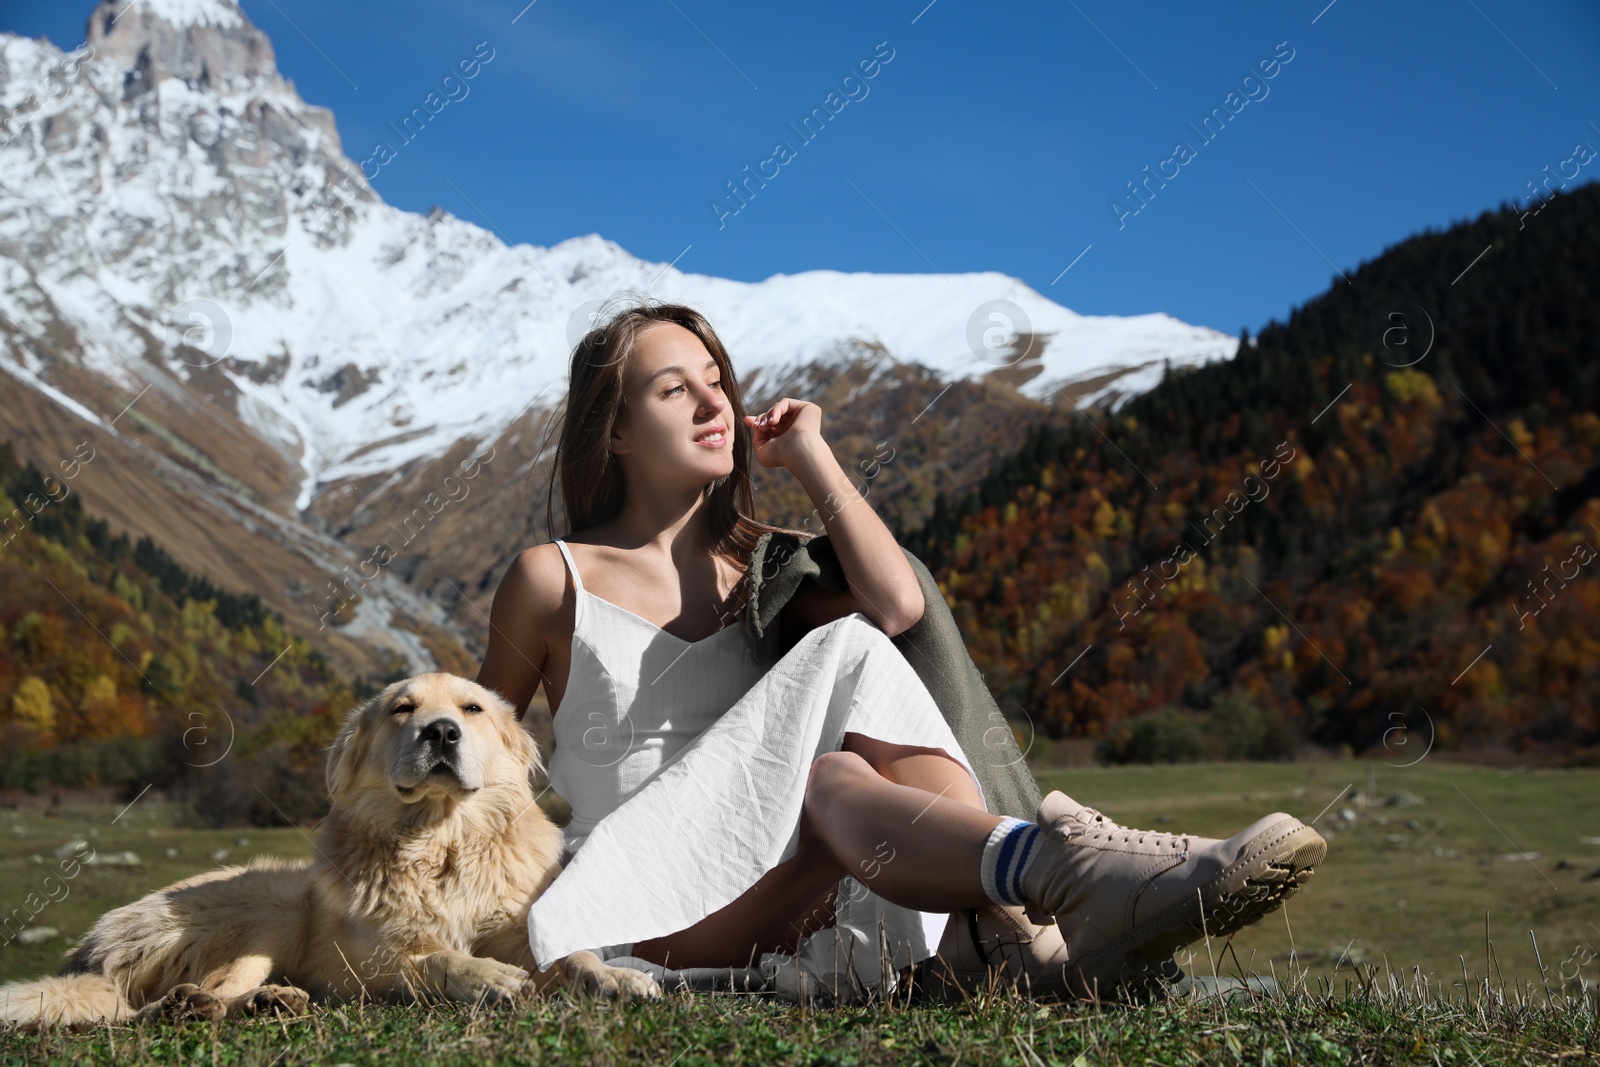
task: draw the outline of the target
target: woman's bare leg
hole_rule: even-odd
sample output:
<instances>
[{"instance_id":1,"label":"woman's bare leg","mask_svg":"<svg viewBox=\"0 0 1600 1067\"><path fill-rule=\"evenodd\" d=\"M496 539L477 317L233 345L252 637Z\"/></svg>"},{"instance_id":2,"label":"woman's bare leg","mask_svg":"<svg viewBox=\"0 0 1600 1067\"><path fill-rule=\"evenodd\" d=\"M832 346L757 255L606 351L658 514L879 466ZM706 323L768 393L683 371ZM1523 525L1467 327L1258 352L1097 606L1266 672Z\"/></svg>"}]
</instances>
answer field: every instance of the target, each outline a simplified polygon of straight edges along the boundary
<instances>
[{"instance_id":1,"label":"woman's bare leg","mask_svg":"<svg viewBox=\"0 0 1600 1067\"><path fill-rule=\"evenodd\" d=\"M940 749L894 744L854 732L845 732L841 749L861 755L882 777L898 784L911 786L959 800L981 811L985 810L981 795L971 777L962 765Z\"/></svg>"},{"instance_id":2,"label":"woman's bare leg","mask_svg":"<svg viewBox=\"0 0 1600 1067\"><path fill-rule=\"evenodd\" d=\"M1002 817L986 812L971 776L960 763L938 750L891 744L848 732L842 751L826 753L813 762L805 805L828 849L840 866L884 899L901 906L929 912L953 911L990 902L981 882L980 867L986 840Z\"/></svg>"},{"instance_id":3,"label":"woman's bare leg","mask_svg":"<svg viewBox=\"0 0 1600 1067\"><path fill-rule=\"evenodd\" d=\"M796 854L769 871L737 899L684 931L634 944L634 956L671 967L747 965L767 951L793 952L801 936L833 924L836 884L847 873L893 904L932 912L952 911L989 902L978 875L984 844L1000 817L988 814L970 775L961 764L937 749L892 744L855 733L846 733L842 751L826 753L812 763Z\"/></svg>"}]
</instances>

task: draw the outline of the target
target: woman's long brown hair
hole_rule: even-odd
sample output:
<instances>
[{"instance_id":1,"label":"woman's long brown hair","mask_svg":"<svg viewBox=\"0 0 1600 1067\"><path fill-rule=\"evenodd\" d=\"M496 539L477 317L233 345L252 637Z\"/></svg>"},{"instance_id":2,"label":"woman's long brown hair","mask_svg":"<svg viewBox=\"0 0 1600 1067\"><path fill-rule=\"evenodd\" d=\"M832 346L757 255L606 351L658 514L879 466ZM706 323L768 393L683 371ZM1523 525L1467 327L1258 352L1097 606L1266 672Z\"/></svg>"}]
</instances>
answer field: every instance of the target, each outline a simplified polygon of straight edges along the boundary
<instances>
[{"instance_id":1,"label":"woman's long brown hair","mask_svg":"<svg viewBox=\"0 0 1600 1067\"><path fill-rule=\"evenodd\" d=\"M547 528L554 530L553 498L558 477L569 534L601 524L620 513L626 496L625 472L607 447L624 398L624 373L642 330L653 323L673 322L696 334L717 364L732 414L734 470L706 486L704 514L715 553L745 565L759 537L770 531L792 533L808 539L808 532L774 525L754 518L752 482L753 437L746 423L742 394L725 347L705 317L689 306L655 302L647 298L627 303L588 330L571 352L568 393L559 420L558 442L546 495Z\"/></svg>"}]
</instances>

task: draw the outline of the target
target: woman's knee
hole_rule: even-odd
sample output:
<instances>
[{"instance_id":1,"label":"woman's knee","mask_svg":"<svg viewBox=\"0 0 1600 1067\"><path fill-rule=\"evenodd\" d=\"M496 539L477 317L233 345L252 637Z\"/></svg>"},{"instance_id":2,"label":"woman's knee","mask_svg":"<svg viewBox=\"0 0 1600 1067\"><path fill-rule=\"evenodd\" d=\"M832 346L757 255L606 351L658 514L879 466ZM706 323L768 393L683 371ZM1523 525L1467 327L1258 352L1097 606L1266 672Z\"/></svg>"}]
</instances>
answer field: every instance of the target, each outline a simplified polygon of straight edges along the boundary
<instances>
[{"instance_id":1,"label":"woman's knee","mask_svg":"<svg viewBox=\"0 0 1600 1067\"><path fill-rule=\"evenodd\" d=\"M841 750L824 753L814 759L809 772L805 796L805 805L815 815L823 814L852 783L860 781L863 775L872 775L876 773L868 762L857 753Z\"/></svg>"}]
</instances>

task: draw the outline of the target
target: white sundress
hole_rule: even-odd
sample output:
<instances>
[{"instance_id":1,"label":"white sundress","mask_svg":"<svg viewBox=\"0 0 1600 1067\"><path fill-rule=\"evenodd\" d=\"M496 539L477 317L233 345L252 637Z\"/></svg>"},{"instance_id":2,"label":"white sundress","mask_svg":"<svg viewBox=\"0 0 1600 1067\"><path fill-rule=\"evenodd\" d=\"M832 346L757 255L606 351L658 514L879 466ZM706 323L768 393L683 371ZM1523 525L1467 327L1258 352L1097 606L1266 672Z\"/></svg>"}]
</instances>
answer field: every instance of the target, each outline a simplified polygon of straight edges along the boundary
<instances>
[{"instance_id":1,"label":"white sundress","mask_svg":"<svg viewBox=\"0 0 1600 1067\"><path fill-rule=\"evenodd\" d=\"M542 972L572 952L589 949L617 966L657 967L630 955L635 943L684 930L738 898L768 871L796 852L806 781L814 758L840 748L847 730L889 742L942 749L978 780L930 692L889 638L860 611L814 628L778 659L774 627L759 641L739 622L692 643L585 589L567 544L556 539L575 583L576 607L569 680L553 724L555 746L548 763L549 784L572 807L562 873L531 906L528 917L529 943ZM802 937L795 954L768 952L756 964L769 990L804 997L823 986L835 999L856 999L866 990L894 991L900 969L934 954L950 915L896 906L870 890L870 878L844 877L838 887L835 924Z\"/></svg>"}]
</instances>

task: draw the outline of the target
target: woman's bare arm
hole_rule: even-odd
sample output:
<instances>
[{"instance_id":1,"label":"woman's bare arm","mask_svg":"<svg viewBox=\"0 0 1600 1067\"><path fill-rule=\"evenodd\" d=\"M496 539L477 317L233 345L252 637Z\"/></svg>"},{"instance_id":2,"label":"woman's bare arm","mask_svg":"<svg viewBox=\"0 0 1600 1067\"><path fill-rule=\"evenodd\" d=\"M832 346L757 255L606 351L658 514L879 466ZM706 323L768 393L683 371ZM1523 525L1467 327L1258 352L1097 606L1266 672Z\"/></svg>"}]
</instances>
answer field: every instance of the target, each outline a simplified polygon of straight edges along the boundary
<instances>
[{"instance_id":1,"label":"woman's bare arm","mask_svg":"<svg viewBox=\"0 0 1600 1067\"><path fill-rule=\"evenodd\" d=\"M783 465L795 475L814 502L851 589L833 597L833 603L814 605L828 612L849 613L839 610L847 595L856 607L891 637L907 629L923 616L925 604L918 578L893 535L847 477L820 433L821 412L817 405L786 398L777 402L765 416L751 416L759 456L765 466Z\"/></svg>"},{"instance_id":2,"label":"woman's bare arm","mask_svg":"<svg viewBox=\"0 0 1600 1067\"><path fill-rule=\"evenodd\" d=\"M565 585L564 562L552 558L559 550L553 544L537 546L517 555L498 586L491 609L487 648L476 681L504 697L521 717L543 680L548 655L546 638L559 612Z\"/></svg>"}]
</instances>

